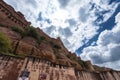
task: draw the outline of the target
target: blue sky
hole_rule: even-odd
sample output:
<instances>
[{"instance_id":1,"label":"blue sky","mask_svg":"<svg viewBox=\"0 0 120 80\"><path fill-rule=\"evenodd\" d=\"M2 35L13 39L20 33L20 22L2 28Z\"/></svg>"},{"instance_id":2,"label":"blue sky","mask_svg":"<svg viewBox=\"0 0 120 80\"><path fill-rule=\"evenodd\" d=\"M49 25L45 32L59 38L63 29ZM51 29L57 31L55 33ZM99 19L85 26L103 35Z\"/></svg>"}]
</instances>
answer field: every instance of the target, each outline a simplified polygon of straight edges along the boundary
<instances>
[{"instance_id":1,"label":"blue sky","mask_svg":"<svg viewBox=\"0 0 120 80\"><path fill-rule=\"evenodd\" d=\"M66 47L69 51L74 52L84 60L91 60L92 63L101 66L109 67L118 70L120 70L120 57L119 59L120 53L120 4L120 0L23 0L11 0L5 0L6 2L14 7L16 11L21 11L25 16L27 20L32 22L32 25L36 27L40 27L44 32L50 36L55 38L60 37Z\"/></svg>"},{"instance_id":2,"label":"blue sky","mask_svg":"<svg viewBox=\"0 0 120 80\"><path fill-rule=\"evenodd\" d=\"M93 37L93 38L89 40L89 42L85 44L76 50L77 53L80 54L82 53L82 49L86 47L91 45L94 40L96 42L101 32L107 29L107 30L111 30L116 24L115 21L115 17L120 11L120 4L116 9L114 13L112 15L107 21L100 24L99 23L100 29L98 31L99 33ZM120 2L120 0L111 0L110 3L110 4L115 1ZM102 17L99 17L99 19L102 19Z\"/></svg>"}]
</instances>

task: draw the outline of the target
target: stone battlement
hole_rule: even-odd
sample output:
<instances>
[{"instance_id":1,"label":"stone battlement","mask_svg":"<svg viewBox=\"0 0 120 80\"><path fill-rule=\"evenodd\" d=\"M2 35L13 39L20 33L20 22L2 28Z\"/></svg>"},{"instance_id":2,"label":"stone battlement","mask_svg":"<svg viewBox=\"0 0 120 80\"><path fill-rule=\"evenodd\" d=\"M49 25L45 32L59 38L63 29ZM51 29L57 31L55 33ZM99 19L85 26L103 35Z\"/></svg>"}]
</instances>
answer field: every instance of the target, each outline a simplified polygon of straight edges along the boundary
<instances>
[{"instance_id":1,"label":"stone battlement","mask_svg":"<svg viewBox=\"0 0 120 80\"><path fill-rule=\"evenodd\" d=\"M30 26L31 23L27 21L22 13L18 11L17 13L14 9L14 7L13 9L10 5L6 4L3 0L0 0L0 25L6 26L9 27L17 26L23 28L27 27L25 26Z\"/></svg>"}]
</instances>

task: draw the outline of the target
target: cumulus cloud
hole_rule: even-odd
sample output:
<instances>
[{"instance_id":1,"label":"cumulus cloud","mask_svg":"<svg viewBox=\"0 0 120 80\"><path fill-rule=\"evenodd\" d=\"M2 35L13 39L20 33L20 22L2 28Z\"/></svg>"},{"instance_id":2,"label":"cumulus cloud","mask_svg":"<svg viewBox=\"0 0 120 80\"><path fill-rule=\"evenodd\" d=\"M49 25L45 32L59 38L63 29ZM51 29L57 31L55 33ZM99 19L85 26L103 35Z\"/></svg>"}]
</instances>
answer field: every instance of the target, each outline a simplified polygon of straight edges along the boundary
<instances>
[{"instance_id":1,"label":"cumulus cloud","mask_svg":"<svg viewBox=\"0 0 120 80\"><path fill-rule=\"evenodd\" d=\"M60 4L60 6L64 8L65 7L66 7L70 0L58 0Z\"/></svg>"},{"instance_id":2,"label":"cumulus cloud","mask_svg":"<svg viewBox=\"0 0 120 80\"><path fill-rule=\"evenodd\" d=\"M81 9L80 7L79 14L79 18L82 22L86 22L87 18L88 20L89 14L86 10L86 9L82 7Z\"/></svg>"},{"instance_id":3,"label":"cumulus cloud","mask_svg":"<svg viewBox=\"0 0 120 80\"><path fill-rule=\"evenodd\" d=\"M71 26L75 26L77 22L73 19L69 19L67 20L66 20L69 24Z\"/></svg>"},{"instance_id":4,"label":"cumulus cloud","mask_svg":"<svg viewBox=\"0 0 120 80\"><path fill-rule=\"evenodd\" d=\"M38 21L42 21L43 20L42 16L42 12L40 12L38 17L37 20Z\"/></svg>"},{"instance_id":5,"label":"cumulus cloud","mask_svg":"<svg viewBox=\"0 0 120 80\"><path fill-rule=\"evenodd\" d=\"M46 33L47 31L49 35L50 34L55 30L55 26L51 25L50 27L46 28L45 27Z\"/></svg>"},{"instance_id":6,"label":"cumulus cloud","mask_svg":"<svg viewBox=\"0 0 120 80\"><path fill-rule=\"evenodd\" d=\"M68 27L66 28L62 29L64 28L59 28L59 32L60 34L66 36L64 37L68 37L72 36L73 33L71 31Z\"/></svg>"},{"instance_id":7,"label":"cumulus cloud","mask_svg":"<svg viewBox=\"0 0 120 80\"><path fill-rule=\"evenodd\" d=\"M97 34L99 33L97 31L99 30L100 26L96 26L108 20L114 12L118 5L119 4L114 2L110 4L109 5L109 0L104 1L102 0L23 0L5 0L6 2L10 4L14 7L16 11L21 11L25 16L28 21L31 21L33 26L38 27L39 27L50 36L55 38L59 36L62 40L64 44L68 49L70 51L74 52L85 43L87 42Z\"/></svg>"},{"instance_id":8,"label":"cumulus cloud","mask_svg":"<svg viewBox=\"0 0 120 80\"><path fill-rule=\"evenodd\" d=\"M120 57L120 35L119 37L120 33L120 12L116 15L115 20L116 24L112 30L106 30L102 32L101 33L99 36L99 37L96 43L98 45L94 46L90 46L84 49L82 54L80 56L83 58L81 59L87 60L91 60L94 64L98 64L99 65L108 67L116 69L119 69L120 71L120 63L119 65L120 60L119 55ZM118 64L115 64L116 63Z\"/></svg>"},{"instance_id":9,"label":"cumulus cloud","mask_svg":"<svg viewBox=\"0 0 120 80\"><path fill-rule=\"evenodd\" d=\"M102 64L98 64L101 66L112 68L116 70L120 70L120 60L116 60L118 61L107 62Z\"/></svg>"}]
</instances>

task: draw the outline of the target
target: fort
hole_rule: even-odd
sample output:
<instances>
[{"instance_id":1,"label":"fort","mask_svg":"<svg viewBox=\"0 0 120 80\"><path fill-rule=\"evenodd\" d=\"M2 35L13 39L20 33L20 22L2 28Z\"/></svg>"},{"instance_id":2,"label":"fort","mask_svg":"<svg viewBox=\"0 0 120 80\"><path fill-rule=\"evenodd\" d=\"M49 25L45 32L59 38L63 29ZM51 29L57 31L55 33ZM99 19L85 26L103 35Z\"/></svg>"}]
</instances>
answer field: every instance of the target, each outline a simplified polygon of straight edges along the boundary
<instances>
[{"instance_id":1,"label":"fort","mask_svg":"<svg viewBox=\"0 0 120 80\"><path fill-rule=\"evenodd\" d=\"M14 7L13 9L10 5L6 4L3 0L0 0L0 25L2 25L8 27L12 27L17 26L18 27L25 28L26 26L30 26L31 24L31 23L27 21L22 13L18 11L17 13L14 9Z\"/></svg>"},{"instance_id":2,"label":"fort","mask_svg":"<svg viewBox=\"0 0 120 80\"><path fill-rule=\"evenodd\" d=\"M35 28L38 33L40 37L44 37L44 39L39 45L36 40L36 39L30 36L24 36L21 40L21 35L17 32L14 31L10 28L15 26L20 28L24 30L25 27L31 25L31 23L27 21L22 13L18 11L17 13L10 5L9 5L4 2L4 0L0 0L0 32L4 34L10 39L12 48L11 52L16 51L15 53L4 53L0 51L0 80L120 80L120 71L116 71L108 68L103 68L93 65L92 65L90 61L82 61L80 57L77 57L75 53L72 53L67 50L61 40L58 37L57 39L51 38L47 35L40 29L39 28ZM22 54L22 58L21 56Z\"/></svg>"}]
</instances>

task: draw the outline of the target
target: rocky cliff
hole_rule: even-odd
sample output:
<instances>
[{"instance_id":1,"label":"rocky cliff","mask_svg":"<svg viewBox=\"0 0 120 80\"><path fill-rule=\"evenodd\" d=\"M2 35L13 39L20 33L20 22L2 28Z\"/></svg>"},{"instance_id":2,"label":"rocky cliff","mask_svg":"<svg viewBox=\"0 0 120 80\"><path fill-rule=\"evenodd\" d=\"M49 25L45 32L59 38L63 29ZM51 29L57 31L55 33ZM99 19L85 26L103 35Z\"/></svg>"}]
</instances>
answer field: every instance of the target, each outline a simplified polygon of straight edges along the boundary
<instances>
[{"instance_id":1,"label":"rocky cliff","mask_svg":"<svg viewBox=\"0 0 120 80\"><path fill-rule=\"evenodd\" d=\"M2 46L0 41L0 80L21 80L21 78L23 78L31 80L120 80L120 72L107 68L103 68L93 65L92 65L90 61L82 61L80 57L77 57L75 53L72 53L67 50L60 39L60 38L55 39L50 37L44 33L41 29L30 26L30 22L29 22L25 19L23 14L19 12L16 12L11 6L7 4L2 0L0 0L0 33L6 36L10 41L11 49L6 52L2 51Z\"/></svg>"}]
</instances>

